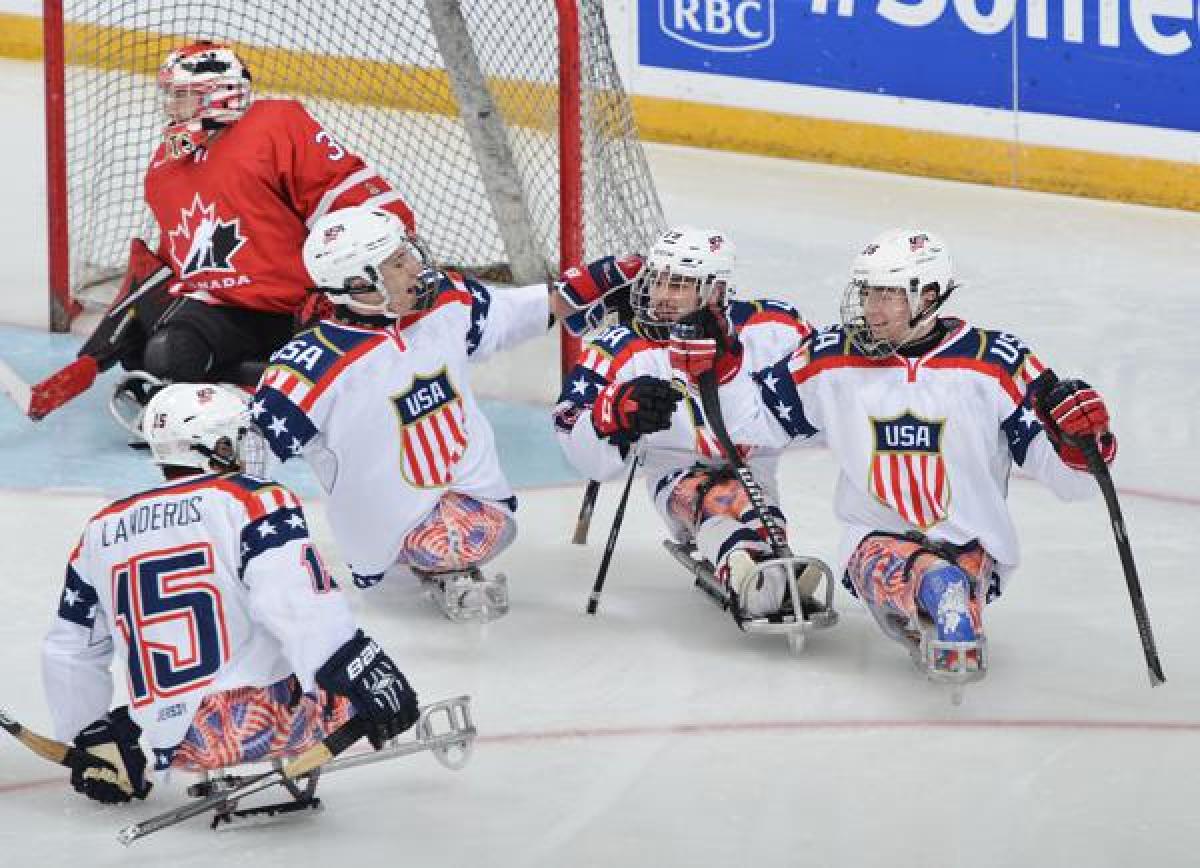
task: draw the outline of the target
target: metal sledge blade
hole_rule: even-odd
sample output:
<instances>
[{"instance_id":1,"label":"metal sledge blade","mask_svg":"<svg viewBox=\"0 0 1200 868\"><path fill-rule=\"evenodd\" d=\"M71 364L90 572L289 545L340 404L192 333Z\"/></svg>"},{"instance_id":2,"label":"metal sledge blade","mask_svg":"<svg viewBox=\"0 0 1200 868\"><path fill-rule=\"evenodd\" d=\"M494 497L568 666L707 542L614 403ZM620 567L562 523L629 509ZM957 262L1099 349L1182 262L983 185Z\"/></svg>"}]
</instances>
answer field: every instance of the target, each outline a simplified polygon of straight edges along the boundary
<instances>
[{"instance_id":1,"label":"metal sledge blade","mask_svg":"<svg viewBox=\"0 0 1200 868\"><path fill-rule=\"evenodd\" d=\"M349 756L336 756L309 772L294 776L288 775L288 766L247 776L223 776L221 788L207 796L121 829L116 837L125 847L143 837L204 813L229 814L235 811L238 800L275 786L289 787L293 782L314 773L326 773L429 750L441 765L452 770L462 769L469 759L477 733L470 712L470 697L465 695L423 706L417 723L412 730L414 738L397 737L378 751Z\"/></svg>"},{"instance_id":2,"label":"metal sledge blade","mask_svg":"<svg viewBox=\"0 0 1200 868\"><path fill-rule=\"evenodd\" d=\"M740 622L744 632L768 635L783 635L794 653L802 650L808 629L824 629L836 625L839 616L833 608L833 584L831 570L821 560L813 557L794 556L764 560L758 564L758 571L780 566L787 569L790 599L801 601L800 612L744 619ZM724 610L728 610L731 603L728 589L717 580L712 565L698 555L693 543L664 540L663 545L679 563L695 576L695 584ZM806 579L812 588L818 585L822 577L825 583L825 599L822 603L800 593L799 582Z\"/></svg>"}]
</instances>

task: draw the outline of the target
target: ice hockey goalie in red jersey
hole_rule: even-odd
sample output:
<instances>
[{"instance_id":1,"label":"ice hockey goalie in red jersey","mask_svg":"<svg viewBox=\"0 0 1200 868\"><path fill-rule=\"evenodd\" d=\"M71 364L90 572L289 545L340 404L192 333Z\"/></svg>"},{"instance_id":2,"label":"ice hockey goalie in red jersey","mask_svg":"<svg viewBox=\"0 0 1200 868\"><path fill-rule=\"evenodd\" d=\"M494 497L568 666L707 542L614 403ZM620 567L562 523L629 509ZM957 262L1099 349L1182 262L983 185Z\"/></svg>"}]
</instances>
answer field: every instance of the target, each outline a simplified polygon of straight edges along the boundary
<instances>
[{"instance_id":1,"label":"ice hockey goalie in red jersey","mask_svg":"<svg viewBox=\"0 0 1200 868\"><path fill-rule=\"evenodd\" d=\"M170 53L159 70L158 83L168 124L145 177L145 199L159 226L159 244L154 253L135 240L129 275L118 303L155 273L165 275L163 288L137 299L135 319L142 333L123 347L120 358L125 367L168 381L202 381L217 378L240 379L231 373L242 361L264 359L293 334L309 281L299 254L310 225L327 211L364 203L396 214L412 232L415 218L399 192L316 121L298 101L283 99L251 99L251 73L229 46L199 41Z\"/></svg>"}]
</instances>

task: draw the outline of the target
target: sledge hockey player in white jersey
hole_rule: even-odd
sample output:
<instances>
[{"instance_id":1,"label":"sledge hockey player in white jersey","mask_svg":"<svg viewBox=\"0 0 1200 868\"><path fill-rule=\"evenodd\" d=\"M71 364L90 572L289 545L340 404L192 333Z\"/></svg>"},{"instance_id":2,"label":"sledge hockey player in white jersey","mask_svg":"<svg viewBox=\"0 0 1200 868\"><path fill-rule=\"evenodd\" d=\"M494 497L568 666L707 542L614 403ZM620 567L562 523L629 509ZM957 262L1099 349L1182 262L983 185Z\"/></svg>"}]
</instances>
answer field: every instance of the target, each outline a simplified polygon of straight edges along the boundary
<instances>
[{"instance_id":1,"label":"sledge hockey player in white jersey","mask_svg":"<svg viewBox=\"0 0 1200 868\"><path fill-rule=\"evenodd\" d=\"M560 444L574 467L591 479L604 480L621 475L632 450L641 450L648 490L673 539L666 546L697 575L697 584L729 608L741 627L796 614L785 567L759 567L775 554L750 498L731 470L706 416L697 386L700 374L709 367L723 385L720 400L727 428L736 444L743 417L734 385L740 368L749 392L755 392L745 373L793 351L812 331L790 304L773 300L743 301L733 299L734 245L722 231L678 226L659 236L630 294L631 324L609 327L585 344L580 361L567 378L554 414ZM747 461L755 477L766 487L766 510L781 529L785 521L774 489L778 450L759 450ZM812 598L821 572L805 571L798 589L805 617L821 608ZM705 337L701 341L688 340L698 332Z\"/></svg>"},{"instance_id":2,"label":"sledge hockey player in white jersey","mask_svg":"<svg viewBox=\"0 0 1200 868\"><path fill-rule=\"evenodd\" d=\"M328 493L330 519L338 543L359 588L375 585L394 564L409 568L432 587L435 599L450 620L491 620L509 609L505 577L485 578L479 568L510 544L515 535L515 496L500 468L492 431L471 390L468 364L547 332L554 312L569 314L573 310L544 284L496 292L471 279L436 269L397 217L379 209L347 208L316 221L303 249L304 260L316 288L334 304L335 315L293 338L273 355L253 401L253 414L280 460L302 454ZM587 306L601 298L599 290L580 301Z\"/></svg>"},{"instance_id":3,"label":"sledge hockey player in white jersey","mask_svg":"<svg viewBox=\"0 0 1200 868\"><path fill-rule=\"evenodd\" d=\"M150 788L140 738L144 730L158 769L205 771L242 763L299 755L351 720L376 748L418 721L417 697L391 659L356 626L349 608L311 542L301 505L287 488L245 473L265 458L266 448L249 420L245 398L219 385L178 384L165 387L148 403L144 434L165 483L112 503L92 516L69 559L57 614L43 646L43 680L58 739L73 740L83 759L71 776L76 791L109 804L145 797ZM109 664L115 655L126 664L129 706L109 710L114 687Z\"/></svg>"},{"instance_id":4,"label":"sledge hockey player in white jersey","mask_svg":"<svg viewBox=\"0 0 1200 868\"><path fill-rule=\"evenodd\" d=\"M917 665L936 681L950 682L956 701L964 684L984 677L987 661L982 615L983 604L998 596L1018 562L1018 543L1006 502L1009 473L1014 462L1066 500L1088 497L1096 490L1078 442L1093 439L1105 464L1115 458L1116 446L1104 401L1081 380L1063 380L1050 387L1043 363L1021 340L1009 333L981 328L937 312L957 286L949 253L940 238L922 230L896 229L876 237L855 260L842 305L842 323L822 329L794 353L757 373L764 409L763 443L779 447L790 441L830 447L839 467L834 509L844 528L840 549L844 585L865 602L885 634L907 645Z\"/></svg>"}]
</instances>

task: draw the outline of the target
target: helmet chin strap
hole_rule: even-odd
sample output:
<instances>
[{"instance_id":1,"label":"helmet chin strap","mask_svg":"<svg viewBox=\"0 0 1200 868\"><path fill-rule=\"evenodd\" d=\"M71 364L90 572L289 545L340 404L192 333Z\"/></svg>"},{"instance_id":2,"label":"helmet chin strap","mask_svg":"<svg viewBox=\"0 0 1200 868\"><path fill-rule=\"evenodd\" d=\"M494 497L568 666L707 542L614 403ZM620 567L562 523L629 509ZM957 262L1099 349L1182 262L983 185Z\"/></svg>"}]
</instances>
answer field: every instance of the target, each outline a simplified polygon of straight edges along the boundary
<instances>
[{"instance_id":1,"label":"helmet chin strap","mask_svg":"<svg viewBox=\"0 0 1200 868\"><path fill-rule=\"evenodd\" d=\"M945 290L939 290L931 302L918 312L911 316L908 323L910 328L915 328L923 322L927 322L944 304L953 292L958 288L958 284L949 281Z\"/></svg>"}]
</instances>

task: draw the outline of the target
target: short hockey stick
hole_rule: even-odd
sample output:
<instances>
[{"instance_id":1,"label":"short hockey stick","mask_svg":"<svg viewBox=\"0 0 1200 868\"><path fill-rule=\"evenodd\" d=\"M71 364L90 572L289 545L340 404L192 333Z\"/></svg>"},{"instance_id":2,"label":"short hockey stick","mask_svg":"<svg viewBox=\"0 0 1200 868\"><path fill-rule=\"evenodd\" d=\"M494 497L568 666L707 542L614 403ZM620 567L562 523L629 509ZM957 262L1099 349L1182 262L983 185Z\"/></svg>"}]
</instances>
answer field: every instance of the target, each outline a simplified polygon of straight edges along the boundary
<instances>
[{"instance_id":1,"label":"short hockey stick","mask_svg":"<svg viewBox=\"0 0 1200 868\"><path fill-rule=\"evenodd\" d=\"M77 748L32 732L14 719L6 710L0 708L0 727L7 731L33 752L47 760L71 769L82 763L86 763L82 756L84 752Z\"/></svg>"},{"instance_id":2,"label":"short hockey stick","mask_svg":"<svg viewBox=\"0 0 1200 868\"><path fill-rule=\"evenodd\" d=\"M127 846L142 837L208 811L221 808L231 800L241 798L300 777L311 772L344 751L365 734L365 722L355 717L340 727L318 744L313 746L284 767L248 777L236 789L218 793L121 829L117 836L119 841Z\"/></svg>"},{"instance_id":3,"label":"short hockey stick","mask_svg":"<svg viewBox=\"0 0 1200 868\"><path fill-rule=\"evenodd\" d=\"M605 583L608 570L622 524L629 495L636 471L642 456L635 450L629 461L630 468L612 524L594 584L587 603L586 612L591 615L596 614Z\"/></svg>"},{"instance_id":4,"label":"short hockey stick","mask_svg":"<svg viewBox=\"0 0 1200 868\"><path fill-rule=\"evenodd\" d=\"M29 415L32 401L32 388L14 369L0 358L0 390L14 402L23 415Z\"/></svg>"},{"instance_id":5,"label":"short hockey stick","mask_svg":"<svg viewBox=\"0 0 1200 868\"><path fill-rule=\"evenodd\" d=\"M1124 520L1117 493L1108 468L1105 464L1094 441L1090 439L1068 438L1062 435L1068 442L1081 450L1103 494L1120 559L1139 635L1151 685L1155 687L1165 683L1165 676L1163 672ZM1053 370L1047 369L1030 385L1038 399L1059 381Z\"/></svg>"},{"instance_id":6,"label":"short hockey stick","mask_svg":"<svg viewBox=\"0 0 1200 868\"><path fill-rule=\"evenodd\" d=\"M430 750L442 765L453 770L461 769L466 763L472 743L477 734L469 710L470 697L463 696L422 706L420 717L413 730L417 738L410 741L392 740L380 750L360 756L337 757L363 735L363 725L359 718L353 719L282 768L235 779L234 786L121 829L117 839L126 846L143 837L209 811L221 812L245 797L278 785L285 786L319 768L325 772ZM445 714L449 728L446 732L433 733L433 717Z\"/></svg>"},{"instance_id":7,"label":"short hockey stick","mask_svg":"<svg viewBox=\"0 0 1200 868\"><path fill-rule=\"evenodd\" d=\"M589 479L581 505L574 532L571 542L576 545L586 545L592 516L600 487L600 482Z\"/></svg>"}]
</instances>

